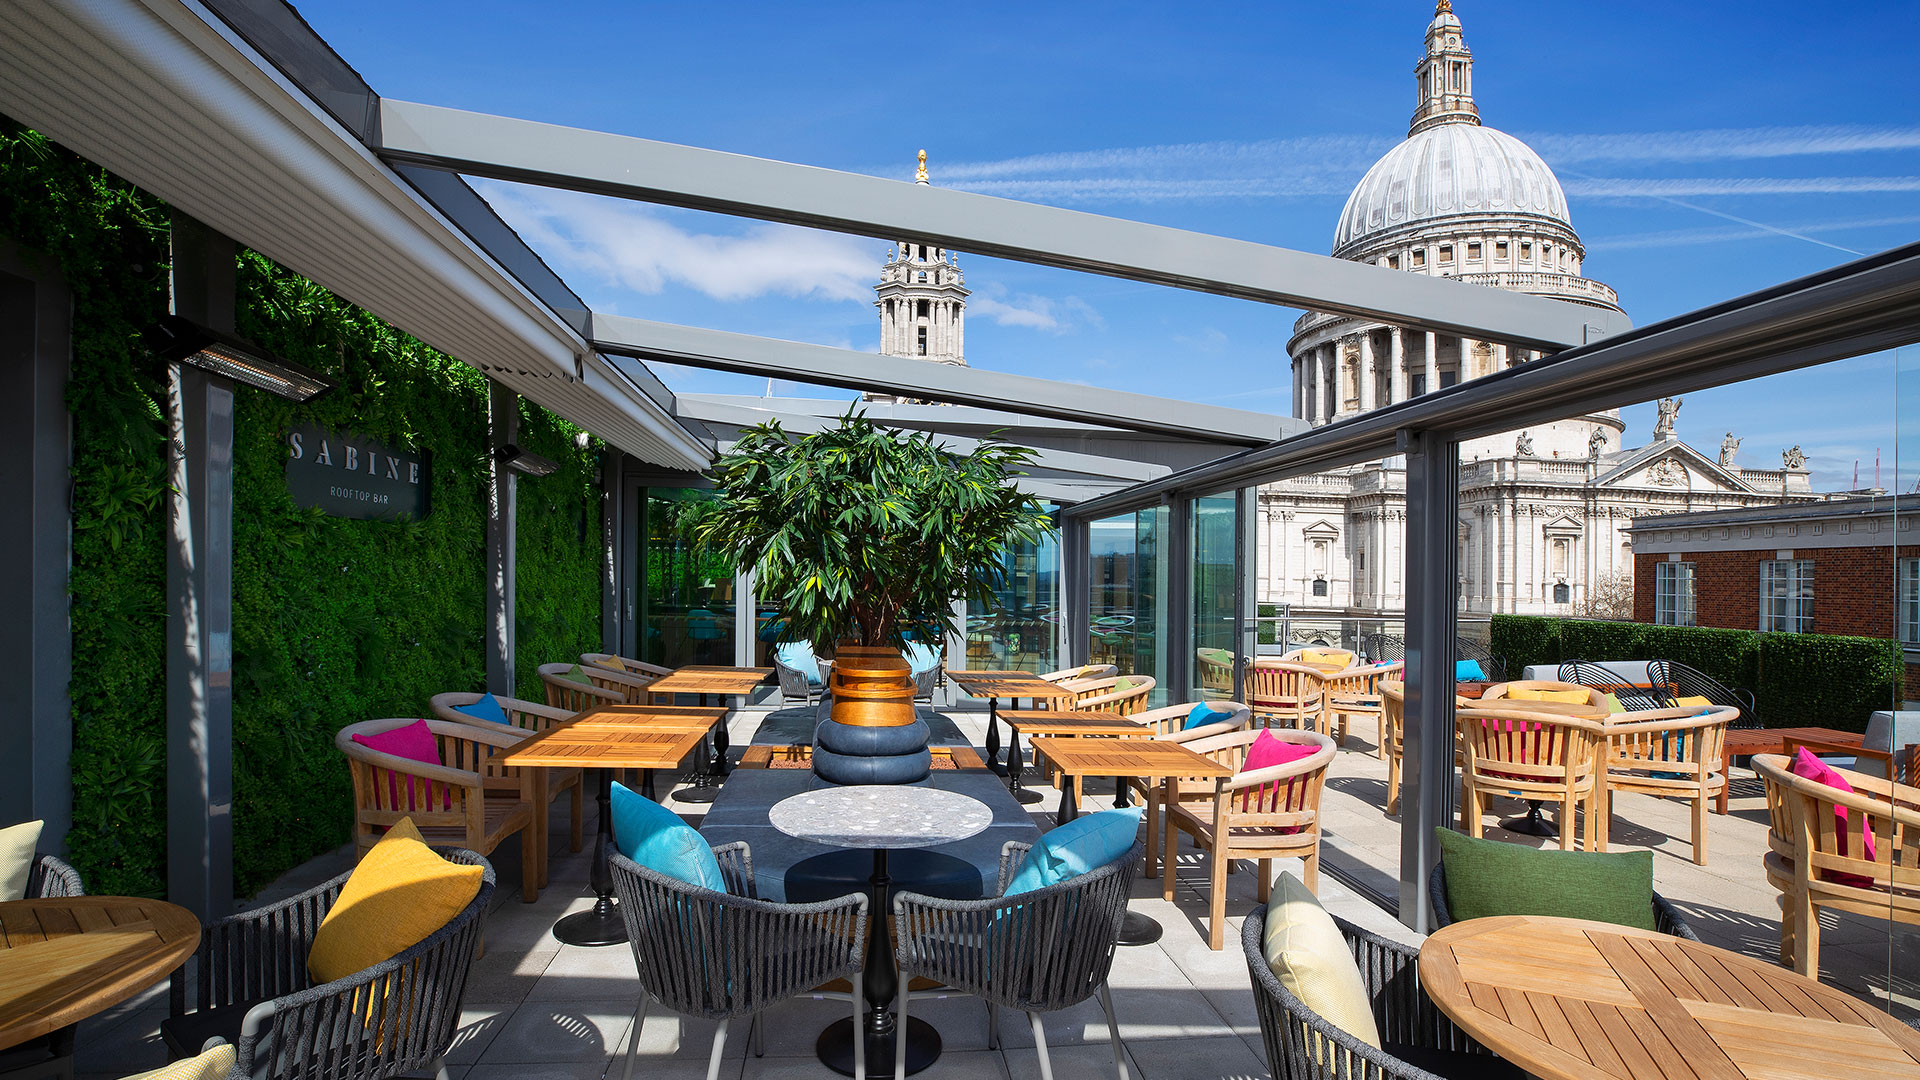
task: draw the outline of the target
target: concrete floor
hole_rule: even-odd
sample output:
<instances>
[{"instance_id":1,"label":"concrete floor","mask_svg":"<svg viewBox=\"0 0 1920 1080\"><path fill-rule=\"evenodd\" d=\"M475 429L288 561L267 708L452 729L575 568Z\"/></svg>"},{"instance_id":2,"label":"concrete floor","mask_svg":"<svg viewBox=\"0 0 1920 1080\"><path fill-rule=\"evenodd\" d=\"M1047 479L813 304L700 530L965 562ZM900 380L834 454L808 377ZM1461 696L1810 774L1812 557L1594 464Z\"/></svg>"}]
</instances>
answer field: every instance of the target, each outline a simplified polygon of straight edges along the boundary
<instances>
[{"instance_id":1,"label":"concrete floor","mask_svg":"<svg viewBox=\"0 0 1920 1080\"><path fill-rule=\"evenodd\" d=\"M550 884L535 905L520 904L515 888L500 888L486 930L486 956L476 961L450 1069L454 1080L590 1080L620 1076L639 988L628 949L562 946L548 931L558 916L590 905L588 850L566 854L564 804L556 805ZM1158 918L1167 931L1157 945L1119 949L1111 978L1116 1012L1133 1077L1234 1080L1268 1076L1238 936L1239 919L1254 906L1251 863L1229 877L1227 948L1217 954L1205 946L1206 870L1200 856L1182 846L1175 902L1162 901L1159 880L1136 879L1132 909ZM1635 794L1619 797L1613 849L1652 848L1657 890L1676 903L1707 942L1769 960L1778 954L1778 906L1759 869L1766 829L1758 782L1740 772L1729 816L1709 820L1709 865L1693 865L1684 807ZM1324 798L1323 862L1388 895L1397 894L1400 823L1384 815L1385 768L1373 755L1371 725L1350 739L1336 761ZM1833 915L1824 920L1823 979L1910 1018L1920 1014L1920 933L1876 920ZM934 1023L945 1041L945 1054L923 1076L931 1080L1039 1076L1034 1040L1024 1015L1002 1014L1000 1050L987 1050L987 1009L973 998L914 1001L913 1014ZM831 1077L812 1055L818 1031L850 1010L844 1002L802 1000L769 1011L765 1057L748 1054L744 1028L730 1032L722 1075L729 1078ZM118 1077L164 1063L156 1028L165 1014L165 985L82 1024L77 1067L83 1077ZM636 1077L703 1077L714 1025L654 1012L642 1024ZM1044 1018L1056 1078L1113 1076L1105 1021L1096 1001ZM1323 872L1319 896L1330 910L1378 932L1417 940L1387 913ZM298 891L347 867L350 850L314 859L275 884L262 899ZM765 711L747 710L730 723L734 747L750 743ZM984 741L984 712L949 711L977 746ZM502 882L517 881L517 853L504 849L495 861ZM1047 800L1031 808L1042 827L1050 826L1058 795L1043 787ZM695 824L704 806L674 805ZM1495 828L1487 835L1539 845Z\"/></svg>"}]
</instances>

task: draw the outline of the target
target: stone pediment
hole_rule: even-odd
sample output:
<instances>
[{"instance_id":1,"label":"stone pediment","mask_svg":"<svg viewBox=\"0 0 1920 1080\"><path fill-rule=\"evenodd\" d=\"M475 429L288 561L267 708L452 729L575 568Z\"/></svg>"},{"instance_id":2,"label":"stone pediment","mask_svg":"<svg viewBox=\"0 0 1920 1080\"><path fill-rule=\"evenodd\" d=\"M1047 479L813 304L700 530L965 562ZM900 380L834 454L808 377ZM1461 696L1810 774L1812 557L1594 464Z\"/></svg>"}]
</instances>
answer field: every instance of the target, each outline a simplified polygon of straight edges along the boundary
<instances>
[{"instance_id":1,"label":"stone pediment","mask_svg":"<svg viewBox=\"0 0 1920 1080\"><path fill-rule=\"evenodd\" d=\"M1337 539L1340 528L1326 520L1322 519L1304 527L1303 535L1312 539L1324 539L1328 540Z\"/></svg>"},{"instance_id":2,"label":"stone pediment","mask_svg":"<svg viewBox=\"0 0 1920 1080\"><path fill-rule=\"evenodd\" d=\"M1584 527L1581 521L1569 515L1561 514L1544 523L1543 528L1547 533L1579 533Z\"/></svg>"},{"instance_id":3,"label":"stone pediment","mask_svg":"<svg viewBox=\"0 0 1920 1080\"><path fill-rule=\"evenodd\" d=\"M1701 452L1678 440L1666 440L1655 442L1620 456L1608 470L1594 479L1593 484L1598 487L1660 489L1683 491L1719 490L1733 492L1750 492L1754 490L1744 479L1722 467Z\"/></svg>"}]
</instances>

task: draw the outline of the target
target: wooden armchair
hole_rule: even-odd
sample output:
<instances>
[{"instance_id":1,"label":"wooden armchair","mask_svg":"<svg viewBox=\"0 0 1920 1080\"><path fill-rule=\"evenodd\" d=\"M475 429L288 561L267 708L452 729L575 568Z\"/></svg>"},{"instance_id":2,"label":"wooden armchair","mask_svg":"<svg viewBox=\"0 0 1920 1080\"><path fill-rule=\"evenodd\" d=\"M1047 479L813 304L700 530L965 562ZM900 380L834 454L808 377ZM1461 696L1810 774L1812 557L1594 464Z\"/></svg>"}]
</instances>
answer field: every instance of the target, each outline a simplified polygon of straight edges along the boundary
<instances>
[{"instance_id":1,"label":"wooden armchair","mask_svg":"<svg viewBox=\"0 0 1920 1080\"><path fill-rule=\"evenodd\" d=\"M1819 912L1823 907L1912 926L1920 922L1920 787L1895 783L1867 774L1840 770L1854 790L1851 794L1790 773L1786 756L1757 754L1750 762L1764 782L1770 822L1769 849L1762 861L1768 881L1782 893L1781 962L1812 978L1818 978L1820 937ZM1875 843L1874 858L1866 858L1863 830L1871 830ZM1838 820L1837 809L1848 813L1844 825Z\"/></svg>"},{"instance_id":2,"label":"wooden armchair","mask_svg":"<svg viewBox=\"0 0 1920 1080\"><path fill-rule=\"evenodd\" d=\"M1519 709L1488 710L1463 707L1457 713L1465 760L1461 780L1461 813L1463 832L1480 837L1486 798L1496 794L1556 805L1561 850L1572 850L1576 809L1586 802L1584 849L1595 850L1598 816L1598 757L1607 729L1598 721Z\"/></svg>"},{"instance_id":3,"label":"wooden armchair","mask_svg":"<svg viewBox=\"0 0 1920 1080\"><path fill-rule=\"evenodd\" d=\"M356 860L364 855L399 819L410 817L430 845L461 847L489 856L508 836L521 835L522 902L534 903L543 874L544 848L535 827L532 769L508 769L493 762L500 751L515 746L527 736L521 731L502 726L497 731L466 723L426 720L437 742L442 764L430 764L376 751L352 740L352 735L374 735L416 723L409 717L361 721L342 728L334 740L350 766L354 792ZM518 798L488 797L489 779L512 776L520 785Z\"/></svg>"},{"instance_id":4,"label":"wooden armchair","mask_svg":"<svg viewBox=\"0 0 1920 1080\"><path fill-rule=\"evenodd\" d=\"M1388 769L1388 797L1384 812L1391 816L1399 811L1400 783L1404 753L1404 712L1405 682L1396 677L1381 680L1382 710L1382 724L1381 747ZM1455 767L1460 768L1464 763L1464 752L1461 745L1459 725L1455 725ZM1472 705L1469 700L1455 697L1456 710Z\"/></svg>"},{"instance_id":5,"label":"wooden armchair","mask_svg":"<svg viewBox=\"0 0 1920 1080\"><path fill-rule=\"evenodd\" d=\"M1185 744L1218 735L1246 729L1253 719L1250 709L1242 703L1209 701L1211 708L1227 710L1227 718L1194 728L1184 726L1195 704L1191 703L1167 706L1136 713L1131 718L1148 726L1154 732L1147 738ZM1120 779L1131 793L1140 799L1144 807L1146 876L1153 877L1158 873L1162 789L1159 782L1148 778L1132 777Z\"/></svg>"},{"instance_id":6,"label":"wooden armchair","mask_svg":"<svg viewBox=\"0 0 1920 1080\"><path fill-rule=\"evenodd\" d=\"M1700 708L1663 709L1631 712L1632 722L1616 722L1605 725L1605 799L1598 828L1598 850L1606 851L1612 822L1613 794L1622 790L1691 801L1693 862L1707 864L1706 821L1710 802L1727 784L1723 747L1728 726L1739 717L1739 710L1730 707L1711 710L1703 716Z\"/></svg>"},{"instance_id":7,"label":"wooden armchair","mask_svg":"<svg viewBox=\"0 0 1920 1080\"><path fill-rule=\"evenodd\" d=\"M614 654L602 653L582 653L581 660L583 667L591 665L651 678L672 674L674 669Z\"/></svg>"},{"instance_id":8,"label":"wooden armchair","mask_svg":"<svg viewBox=\"0 0 1920 1080\"><path fill-rule=\"evenodd\" d=\"M1583 703L1602 709L1606 708L1603 690L1574 683L1544 680L1518 680L1493 684L1486 687L1479 701L1503 699L1523 700L1517 692L1539 691L1561 693L1581 693L1584 697Z\"/></svg>"},{"instance_id":9,"label":"wooden armchair","mask_svg":"<svg viewBox=\"0 0 1920 1080\"><path fill-rule=\"evenodd\" d=\"M579 852L583 845L583 769L536 768L527 770L533 774L533 802L536 818L536 832L544 849L548 838L548 821L551 801L563 793L569 793L570 852ZM528 735L540 733L568 720L574 715L562 709L513 698L496 698L512 727ZM474 705L483 695L474 693L448 692L434 695L430 700L430 708L437 719L458 723L495 726L493 722L458 711L456 707ZM487 787L490 796L501 792L518 793L518 776L489 777ZM546 883L543 872L542 887Z\"/></svg>"},{"instance_id":10,"label":"wooden armchair","mask_svg":"<svg viewBox=\"0 0 1920 1080\"><path fill-rule=\"evenodd\" d=\"M1394 662L1384 665L1352 667L1328 676L1325 681L1325 708L1328 718L1325 730L1331 735L1334 717L1338 716L1338 735L1334 736L1337 742L1346 739L1350 715L1370 715L1376 719L1376 756L1384 757L1385 726L1381 685L1384 679L1399 679L1403 674L1404 662Z\"/></svg>"},{"instance_id":11,"label":"wooden armchair","mask_svg":"<svg viewBox=\"0 0 1920 1080\"><path fill-rule=\"evenodd\" d=\"M612 674L604 668L591 669L581 664L582 671L588 675L589 683L581 683L566 676L576 665L565 663L541 664L536 670L545 688L548 706L566 711L570 715L603 705L628 703L625 691L607 688L594 680L595 672L603 675Z\"/></svg>"},{"instance_id":12,"label":"wooden armchair","mask_svg":"<svg viewBox=\"0 0 1920 1080\"><path fill-rule=\"evenodd\" d=\"M1283 662L1305 664L1327 671L1343 670L1354 665L1359 658L1353 651L1327 646L1308 646L1287 652L1280 657Z\"/></svg>"},{"instance_id":13,"label":"wooden armchair","mask_svg":"<svg viewBox=\"0 0 1920 1080\"><path fill-rule=\"evenodd\" d=\"M1329 737L1314 731L1274 731L1271 735L1284 741L1314 745L1317 749L1311 756L1282 765L1238 773L1259 730L1243 730L1188 742L1187 748L1237 770L1232 778L1194 779L1168 778L1164 791L1165 831L1163 898L1173 900L1179 833L1191 835L1196 846L1208 850L1211 875L1209 945L1216 952L1224 947L1226 876L1229 859L1246 858L1258 860L1257 897L1264 904L1270 893L1274 858L1297 857L1303 859L1303 880L1310 890L1317 890L1320 835L1319 799L1336 748Z\"/></svg>"},{"instance_id":14,"label":"wooden armchair","mask_svg":"<svg viewBox=\"0 0 1920 1080\"><path fill-rule=\"evenodd\" d=\"M580 666L581 670L596 688L620 694L624 704L644 705L652 703L652 697L645 688L661 676L651 673L638 673L609 665L583 662Z\"/></svg>"},{"instance_id":15,"label":"wooden armchair","mask_svg":"<svg viewBox=\"0 0 1920 1080\"><path fill-rule=\"evenodd\" d=\"M1115 685L1110 688L1078 697L1072 707L1078 710L1105 713L1120 716L1133 716L1143 710L1150 695L1156 685L1156 679L1144 676L1122 676L1114 681Z\"/></svg>"},{"instance_id":16,"label":"wooden armchair","mask_svg":"<svg viewBox=\"0 0 1920 1080\"><path fill-rule=\"evenodd\" d=\"M1080 666L1056 670L1038 676L1041 680L1057 683L1087 679L1101 679L1113 677L1119 673L1115 664L1088 664Z\"/></svg>"},{"instance_id":17,"label":"wooden armchair","mask_svg":"<svg viewBox=\"0 0 1920 1080\"><path fill-rule=\"evenodd\" d=\"M1199 686L1205 691L1212 691L1229 697L1233 691L1234 657L1229 650L1214 648L1201 648L1196 650L1196 673Z\"/></svg>"},{"instance_id":18,"label":"wooden armchair","mask_svg":"<svg viewBox=\"0 0 1920 1080\"><path fill-rule=\"evenodd\" d=\"M1248 669L1247 696L1253 713L1265 727L1273 727L1277 720L1282 727L1325 732L1325 672L1311 666L1285 661L1258 659Z\"/></svg>"}]
</instances>

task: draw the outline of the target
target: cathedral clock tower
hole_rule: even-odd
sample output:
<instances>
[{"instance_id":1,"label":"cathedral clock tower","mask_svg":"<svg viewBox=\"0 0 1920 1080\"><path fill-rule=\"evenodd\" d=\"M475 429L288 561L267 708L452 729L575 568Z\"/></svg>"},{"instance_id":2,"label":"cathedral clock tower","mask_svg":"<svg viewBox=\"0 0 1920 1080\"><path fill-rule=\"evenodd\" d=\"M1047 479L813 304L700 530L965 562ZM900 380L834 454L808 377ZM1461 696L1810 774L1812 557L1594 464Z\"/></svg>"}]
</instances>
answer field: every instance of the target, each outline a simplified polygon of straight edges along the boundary
<instances>
[{"instance_id":1,"label":"cathedral clock tower","mask_svg":"<svg viewBox=\"0 0 1920 1080\"><path fill-rule=\"evenodd\" d=\"M933 245L903 240L889 250L876 290L881 329L880 354L964 366L964 308L969 291L964 286L964 276L952 251ZM916 178L918 184L929 184L925 150L919 151ZM892 400L889 396L868 394L868 400Z\"/></svg>"}]
</instances>

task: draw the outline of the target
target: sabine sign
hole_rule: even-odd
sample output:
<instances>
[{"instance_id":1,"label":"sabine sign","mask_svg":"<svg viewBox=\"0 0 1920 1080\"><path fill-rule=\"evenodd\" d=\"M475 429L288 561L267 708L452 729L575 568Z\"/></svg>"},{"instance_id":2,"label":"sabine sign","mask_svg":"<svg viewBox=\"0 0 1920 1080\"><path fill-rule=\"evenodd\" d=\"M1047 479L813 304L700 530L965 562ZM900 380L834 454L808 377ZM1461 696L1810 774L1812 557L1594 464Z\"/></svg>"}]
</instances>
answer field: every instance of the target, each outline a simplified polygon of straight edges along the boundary
<instances>
[{"instance_id":1,"label":"sabine sign","mask_svg":"<svg viewBox=\"0 0 1920 1080\"><path fill-rule=\"evenodd\" d=\"M346 432L328 432L312 425L299 425L287 433L286 481L294 504L303 508L316 508L332 516L357 519L395 520L403 518L424 518L429 513L429 474L426 455L397 452L378 442Z\"/></svg>"}]
</instances>

